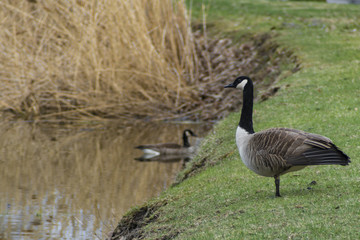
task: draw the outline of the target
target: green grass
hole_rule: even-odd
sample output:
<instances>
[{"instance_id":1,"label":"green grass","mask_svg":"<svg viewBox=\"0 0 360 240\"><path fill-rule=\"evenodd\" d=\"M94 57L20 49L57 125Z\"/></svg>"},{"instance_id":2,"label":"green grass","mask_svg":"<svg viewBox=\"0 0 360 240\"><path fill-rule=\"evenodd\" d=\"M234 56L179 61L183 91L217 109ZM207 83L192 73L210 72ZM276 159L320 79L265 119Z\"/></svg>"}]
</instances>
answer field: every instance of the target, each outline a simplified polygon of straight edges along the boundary
<instances>
[{"instance_id":1,"label":"green grass","mask_svg":"<svg viewBox=\"0 0 360 240\"><path fill-rule=\"evenodd\" d=\"M359 239L360 205L360 166L358 161L360 154L360 59L360 6L352 5L339 5L311 2L215 0L204 2L210 5L207 19L212 25L210 33L229 36L235 39L243 39L254 33L272 32L280 44L293 50L300 60L302 69L293 75L284 74L278 84L281 88L277 95L269 100L255 105L254 124L255 131L278 126L295 128L324 135L330 138L345 152L351 157L352 162L348 167L333 166L308 167L301 171L281 176L281 198L274 198L274 179L258 176L247 169L241 161L235 145L235 132L240 113L234 113L216 125L214 132L208 136L195 162L206 157L211 166L164 192L159 198L151 201L164 201L168 203L158 210L158 219L145 227L145 239L154 239L175 235L177 239ZM193 0L193 12L195 20L201 18L201 0ZM318 182L308 189L312 181Z\"/></svg>"}]
</instances>

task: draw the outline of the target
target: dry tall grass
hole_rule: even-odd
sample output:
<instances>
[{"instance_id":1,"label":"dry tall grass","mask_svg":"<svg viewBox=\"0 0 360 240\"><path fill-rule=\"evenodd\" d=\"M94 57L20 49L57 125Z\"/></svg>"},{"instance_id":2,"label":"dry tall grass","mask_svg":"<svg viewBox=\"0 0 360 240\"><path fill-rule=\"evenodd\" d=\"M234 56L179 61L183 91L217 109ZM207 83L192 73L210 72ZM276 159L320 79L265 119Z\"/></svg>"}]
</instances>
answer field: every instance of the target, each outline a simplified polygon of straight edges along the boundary
<instances>
[{"instance_id":1,"label":"dry tall grass","mask_svg":"<svg viewBox=\"0 0 360 240\"><path fill-rule=\"evenodd\" d=\"M78 0L58 1L2 0L0 4L0 19L1 23L0 40L0 108L9 110L26 119L47 119L66 118L70 119L106 117L124 117L145 116L162 118L172 116L180 109L185 102L191 102L194 95L189 90L196 82L196 55L187 12L183 1L161 0L118 0L114 1L98 0L92 1Z\"/></svg>"}]
</instances>

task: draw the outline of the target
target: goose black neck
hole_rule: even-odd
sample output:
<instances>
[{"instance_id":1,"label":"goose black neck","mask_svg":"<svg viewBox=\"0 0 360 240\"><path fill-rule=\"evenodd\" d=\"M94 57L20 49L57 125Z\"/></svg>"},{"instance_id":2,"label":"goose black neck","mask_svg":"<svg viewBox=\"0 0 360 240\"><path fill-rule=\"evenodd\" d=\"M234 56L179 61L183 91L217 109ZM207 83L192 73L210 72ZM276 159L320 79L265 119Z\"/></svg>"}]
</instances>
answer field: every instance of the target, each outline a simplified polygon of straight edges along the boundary
<instances>
[{"instance_id":1,"label":"goose black neck","mask_svg":"<svg viewBox=\"0 0 360 240\"><path fill-rule=\"evenodd\" d=\"M249 82L245 85L243 92L243 103L239 125L242 128L251 134L254 133L253 126L252 116L253 112L253 85L251 81L247 81Z\"/></svg>"},{"instance_id":2,"label":"goose black neck","mask_svg":"<svg viewBox=\"0 0 360 240\"><path fill-rule=\"evenodd\" d=\"M187 137L186 130L183 134L183 147L190 147L190 144L188 140L188 135Z\"/></svg>"}]
</instances>

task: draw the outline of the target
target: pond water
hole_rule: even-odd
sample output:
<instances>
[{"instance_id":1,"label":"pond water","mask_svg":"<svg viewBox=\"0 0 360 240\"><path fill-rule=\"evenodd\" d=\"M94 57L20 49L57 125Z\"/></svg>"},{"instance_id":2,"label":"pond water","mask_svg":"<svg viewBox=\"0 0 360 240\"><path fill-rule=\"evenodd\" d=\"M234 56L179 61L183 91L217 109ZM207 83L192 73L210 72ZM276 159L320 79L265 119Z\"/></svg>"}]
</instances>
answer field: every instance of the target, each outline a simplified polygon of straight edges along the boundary
<instances>
[{"instance_id":1,"label":"pond water","mask_svg":"<svg viewBox=\"0 0 360 240\"><path fill-rule=\"evenodd\" d=\"M105 239L108 233L115 229L117 223L123 214L133 206L140 204L152 197L156 196L170 185L183 166L184 161L172 161L168 162L154 161L142 162L133 159L142 155L141 151L133 148L137 145L147 143L170 142L181 143L182 131L187 128L192 129L198 136L204 136L209 129L208 125L199 124L139 123L133 126L119 127L110 126L99 128L56 128L23 122L5 123L0 126L0 239Z\"/></svg>"}]
</instances>

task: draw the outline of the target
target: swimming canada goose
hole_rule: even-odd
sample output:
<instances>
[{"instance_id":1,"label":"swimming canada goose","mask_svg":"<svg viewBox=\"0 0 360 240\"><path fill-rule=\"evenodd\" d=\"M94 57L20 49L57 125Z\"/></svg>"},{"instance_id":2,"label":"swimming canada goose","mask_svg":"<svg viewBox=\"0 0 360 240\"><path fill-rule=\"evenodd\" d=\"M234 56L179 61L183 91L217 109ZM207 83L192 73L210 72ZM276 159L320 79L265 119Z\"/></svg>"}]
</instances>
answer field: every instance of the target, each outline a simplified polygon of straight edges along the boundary
<instances>
[{"instance_id":1,"label":"swimming canada goose","mask_svg":"<svg viewBox=\"0 0 360 240\"><path fill-rule=\"evenodd\" d=\"M143 151L145 155L185 155L194 153L196 149L194 146L190 146L189 142L188 137L192 136L196 137L197 136L194 132L189 129L187 129L183 131L183 144L182 146L178 144L174 143L166 143L143 145L137 146L136 148L141 150Z\"/></svg>"},{"instance_id":2,"label":"swimming canada goose","mask_svg":"<svg viewBox=\"0 0 360 240\"><path fill-rule=\"evenodd\" d=\"M280 176L291 171L297 171L302 169L309 165L340 165L344 166L350 164L350 158L344 153L328 138L317 134L309 133L300 130L285 128L272 128L255 133L253 129L252 112L253 114L253 84L251 78L244 76L240 76L232 83L224 87L227 88L237 88L243 90L243 103L240 120L236 133L236 142L242 161L249 169L262 176L269 177L274 177L275 181L276 191L275 196L280 198Z\"/></svg>"}]
</instances>

